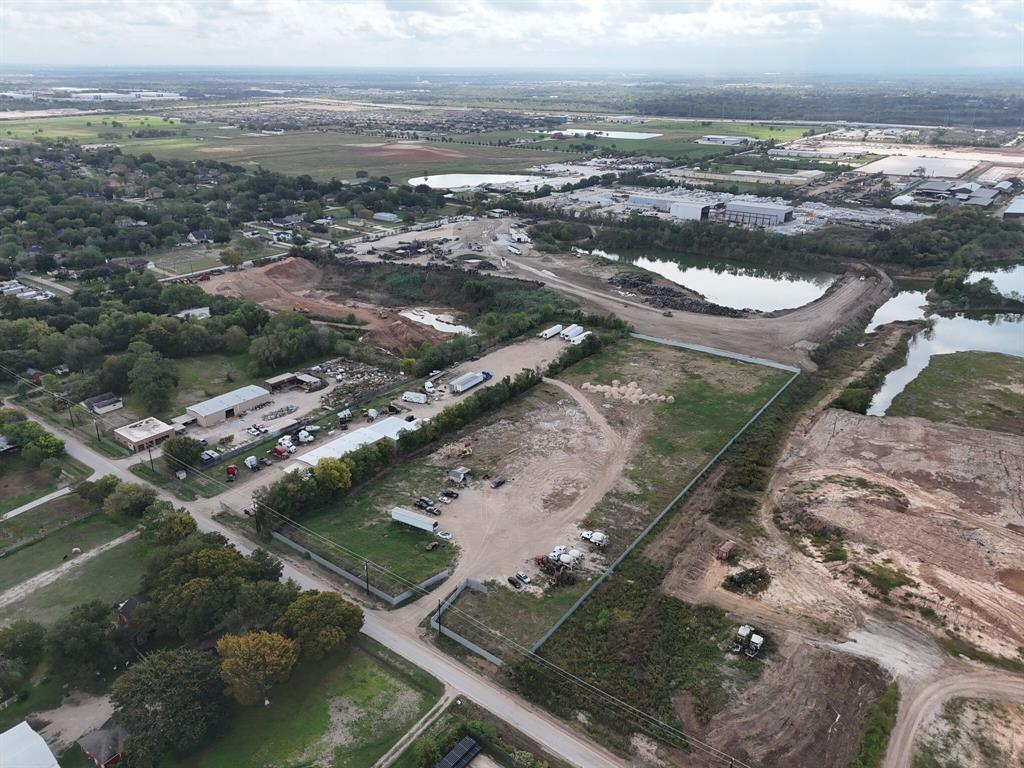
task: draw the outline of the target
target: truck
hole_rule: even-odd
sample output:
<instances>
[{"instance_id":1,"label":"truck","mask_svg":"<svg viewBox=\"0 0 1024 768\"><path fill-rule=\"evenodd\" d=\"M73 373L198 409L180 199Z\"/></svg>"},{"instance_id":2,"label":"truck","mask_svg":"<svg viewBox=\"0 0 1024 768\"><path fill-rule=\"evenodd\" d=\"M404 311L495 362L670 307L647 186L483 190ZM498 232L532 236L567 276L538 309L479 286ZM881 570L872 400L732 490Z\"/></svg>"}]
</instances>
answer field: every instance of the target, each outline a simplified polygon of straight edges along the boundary
<instances>
[{"instance_id":1,"label":"truck","mask_svg":"<svg viewBox=\"0 0 1024 768\"><path fill-rule=\"evenodd\" d=\"M577 324L572 324L562 330L559 335L563 339L567 341L584 332L584 328Z\"/></svg>"},{"instance_id":2,"label":"truck","mask_svg":"<svg viewBox=\"0 0 1024 768\"><path fill-rule=\"evenodd\" d=\"M461 375L452 381L449 385L450 390L456 394L462 393L490 379L492 376L488 371L481 372L472 372Z\"/></svg>"},{"instance_id":3,"label":"truck","mask_svg":"<svg viewBox=\"0 0 1024 768\"><path fill-rule=\"evenodd\" d=\"M426 515L396 506L391 509L391 519L418 529L433 533L437 531L439 523Z\"/></svg>"},{"instance_id":4,"label":"truck","mask_svg":"<svg viewBox=\"0 0 1024 768\"><path fill-rule=\"evenodd\" d=\"M581 344L588 338L593 334L589 330L572 337L568 342L573 345L577 345Z\"/></svg>"},{"instance_id":5,"label":"truck","mask_svg":"<svg viewBox=\"0 0 1024 768\"><path fill-rule=\"evenodd\" d=\"M428 401L427 394L419 392L407 391L402 394L402 400L406 402L420 404L426 404Z\"/></svg>"},{"instance_id":6,"label":"truck","mask_svg":"<svg viewBox=\"0 0 1024 768\"><path fill-rule=\"evenodd\" d=\"M256 457L254 456L248 456L244 461L245 465L252 471L259 471L261 467Z\"/></svg>"},{"instance_id":7,"label":"truck","mask_svg":"<svg viewBox=\"0 0 1024 768\"><path fill-rule=\"evenodd\" d=\"M518 256L522 254L521 249L511 245L507 246L508 252L512 255Z\"/></svg>"},{"instance_id":8,"label":"truck","mask_svg":"<svg viewBox=\"0 0 1024 768\"><path fill-rule=\"evenodd\" d=\"M764 637L756 632L751 634L749 642L744 652L747 657L754 658L761 649L764 643Z\"/></svg>"},{"instance_id":9,"label":"truck","mask_svg":"<svg viewBox=\"0 0 1024 768\"><path fill-rule=\"evenodd\" d=\"M559 332L563 330L563 326L561 324L557 324L547 329L542 331L538 335L539 338L544 339L549 339L559 334Z\"/></svg>"},{"instance_id":10,"label":"truck","mask_svg":"<svg viewBox=\"0 0 1024 768\"><path fill-rule=\"evenodd\" d=\"M297 438L300 444L306 444L310 443L314 441L315 437L306 430L302 430L297 434Z\"/></svg>"}]
</instances>

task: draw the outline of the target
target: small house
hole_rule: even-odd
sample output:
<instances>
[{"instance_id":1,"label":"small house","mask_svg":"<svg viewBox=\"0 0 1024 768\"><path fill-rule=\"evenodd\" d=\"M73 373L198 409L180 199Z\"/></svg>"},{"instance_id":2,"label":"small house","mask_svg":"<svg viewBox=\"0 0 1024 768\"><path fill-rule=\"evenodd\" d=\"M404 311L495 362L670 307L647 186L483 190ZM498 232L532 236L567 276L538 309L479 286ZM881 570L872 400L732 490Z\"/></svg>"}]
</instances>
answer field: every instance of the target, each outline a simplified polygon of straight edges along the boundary
<instances>
[{"instance_id":1,"label":"small house","mask_svg":"<svg viewBox=\"0 0 1024 768\"><path fill-rule=\"evenodd\" d=\"M125 746L128 736L127 731L110 719L99 728L88 733L79 739L77 743L85 754L97 768L108 768L120 764L126 757Z\"/></svg>"},{"instance_id":2,"label":"small house","mask_svg":"<svg viewBox=\"0 0 1024 768\"><path fill-rule=\"evenodd\" d=\"M720 545L717 550L716 555L717 559L723 561L727 561L731 559L735 551L736 545L734 541L728 540Z\"/></svg>"},{"instance_id":3,"label":"small house","mask_svg":"<svg viewBox=\"0 0 1024 768\"><path fill-rule=\"evenodd\" d=\"M461 466L456 468L449 470L447 474L447 478L449 481L458 485L465 485L472 471L467 467Z\"/></svg>"},{"instance_id":4,"label":"small house","mask_svg":"<svg viewBox=\"0 0 1024 768\"><path fill-rule=\"evenodd\" d=\"M116 611L117 619L122 626L127 626L133 614L139 606L151 602L151 598L145 595L134 595L117 605Z\"/></svg>"},{"instance_id":5,"label":"small house","mask_svg":"<svg viewBox=\"0 0 1024 768\"><path fill-rule=\"evenodd\" d=\"M189 232L187 239L191 244L205 244L214 242L214 234L212 230L206 229L200 229Z\"/></svg>"}]
</instances>

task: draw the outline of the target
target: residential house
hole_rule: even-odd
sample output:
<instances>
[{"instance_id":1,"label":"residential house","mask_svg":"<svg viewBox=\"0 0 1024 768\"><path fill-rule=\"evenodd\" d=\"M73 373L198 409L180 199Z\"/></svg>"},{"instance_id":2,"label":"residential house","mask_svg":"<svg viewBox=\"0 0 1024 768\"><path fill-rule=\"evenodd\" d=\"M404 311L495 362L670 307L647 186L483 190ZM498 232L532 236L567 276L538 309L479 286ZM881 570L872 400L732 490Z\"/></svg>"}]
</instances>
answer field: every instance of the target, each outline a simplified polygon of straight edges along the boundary
<instances>
[{"instance_id":1,"label":"residential house","mask_svg":"<svg viewBox=\"0 0 1024 768\"><path fill-rule=\"evenodd\" d=\"M109 768L119 764L126 758L125 744L129 735L125 729L110 719L99 728L88 733L79 739L77 743L85 754L97 768Z\"/></svg>"},{"instance_id":2,"label":"residential house","mask_svg":"<svg viewBox=\"0 0 1024 768\"><path fill-rule=\"evenodd\" d=\"M188 241L193 244L197 244L214 243L214 235L213 230L205 229L191 231L187 237Z\"/></svg>"}]
</instances>

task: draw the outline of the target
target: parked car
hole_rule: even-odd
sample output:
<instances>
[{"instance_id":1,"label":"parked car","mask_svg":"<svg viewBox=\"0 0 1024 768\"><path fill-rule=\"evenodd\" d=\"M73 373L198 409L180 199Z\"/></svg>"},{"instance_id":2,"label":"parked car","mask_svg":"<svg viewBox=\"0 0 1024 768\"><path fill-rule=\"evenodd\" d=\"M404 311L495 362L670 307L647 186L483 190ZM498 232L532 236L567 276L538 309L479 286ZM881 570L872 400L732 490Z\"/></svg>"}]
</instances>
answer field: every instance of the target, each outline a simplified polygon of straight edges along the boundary
<instances>
[{"instance_id":1,"label":"parked car","mask_svg":"<svg viewBox=\"0 0 1024 768\"><path fill-rule=\"evenodd\" d=\"M449 532L445 531L439 531L437 534L438 538L446 541L450 541L453 539L453 535Z\"/></svg>"},{"instance_id":2,"label":"parked car","mask_svg":"<svg viewBox=\"0 0 1024 768\"><path fill-rule=\"evenodd\" d=\"M519 570L515 574L518 579L524 584L530 584L531 580L529 576L523 571Z\"/></svg>"},{"instance_id":3,"label":"parked car","mask_svg":"<svg viewBox=\"0 0 1024 768\"><path fill-rule=\"evenodd\" d=\"M499 477L491 480L490 485L492 489L496 489L501 487L506 483L506 479Z\"/></svg>"},{"instance_id":4,"label":"parked car","mask_svg":"<svg viewBox=\"0 0 1024 768\"><path fill-rule=\"evenodd\" d=\"M522 586L519 581L515 576L511 576L507 578L507 582L515 589L518 590L522 588Z\"/></svg>"},{"instance_id":5,"label":"parked car","mask_svg":"<svg viewBox=\"0 0 1024 768\"><path fill-rule=\"evenodd\" d=\"M440 496L454 500L458 498L459 496L458 492L453 490L448 490L446 489L439 494Z\"/></svg>"},{"instance_id":6,"label":"parked car","mask_svg":"<svg viewBox=\"0 0 1024 768\"><path fill-rule=\"evenodd\" d=\"M439 496L439 501L446 504L450 504L453 500L447 496L443 494L442 494L440 495Z\"/></svg>"}]
</instances>

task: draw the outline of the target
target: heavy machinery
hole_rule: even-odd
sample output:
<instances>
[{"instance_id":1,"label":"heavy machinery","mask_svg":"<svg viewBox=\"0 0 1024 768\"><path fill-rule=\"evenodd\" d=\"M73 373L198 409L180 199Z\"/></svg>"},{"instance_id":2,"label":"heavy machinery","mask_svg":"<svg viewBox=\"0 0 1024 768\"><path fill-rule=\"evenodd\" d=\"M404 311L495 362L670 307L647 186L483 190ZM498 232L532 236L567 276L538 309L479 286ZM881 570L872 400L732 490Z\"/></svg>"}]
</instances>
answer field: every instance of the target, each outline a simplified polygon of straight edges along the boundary
<instances>
[{"instance_id":1,"label":"heavy machinery","mask_svg":"<svg viewBox=\"0 0 1024 768\"><path fill-rule=\"evenodd\" d=\"M734 653L744 653L747 657L754 658L763 647L765 640L764 636L756 631L754 627L745 623L739 627L731 647L730 651Z\"/></svg>"}]
</instances>

